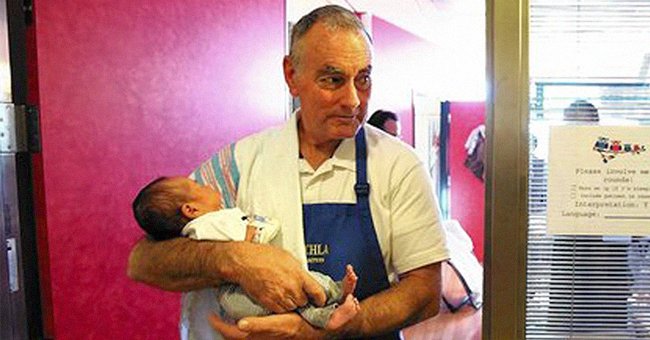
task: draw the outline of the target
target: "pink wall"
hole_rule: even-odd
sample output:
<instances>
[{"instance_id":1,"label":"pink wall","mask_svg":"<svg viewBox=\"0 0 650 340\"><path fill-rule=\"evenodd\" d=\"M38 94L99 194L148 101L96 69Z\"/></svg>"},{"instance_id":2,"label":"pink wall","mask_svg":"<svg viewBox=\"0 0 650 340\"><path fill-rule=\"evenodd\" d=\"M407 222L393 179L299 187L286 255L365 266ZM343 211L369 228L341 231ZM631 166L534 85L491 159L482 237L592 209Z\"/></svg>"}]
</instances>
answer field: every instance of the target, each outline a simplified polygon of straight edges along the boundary
<instances>
[{"instance_id":1,"label":"pink wall","mask_svg":"<svg viewBox=\"0 0 650 340\"><path fill-rule=\"evenodd\" d=\"M400 115L400 119L402 123L402 139L413 146L414 141L413 134L413 121L412 89L421 89L437 80L431 75L434 67L432 60L435 53L435 45L414 35L407 31L384 20L372 16L372 32L374 49L373 82L373 90L369 115L377 109L390 110Z\"/></svg>"},{"instance_id":2,"label":"pink wall","mask_svg":"<svg viewBox=\"0 0 650 340\"><path fill-rule=\"evenodd\" d=\"M151 179L161 174L185 174L220 147L242 136L283 120L284 92L281 70L284 41L284 1L150 0L68 0L37 2L35 10L35 48L38 60L32 71L38 73L38 82L32 82L32 89L40 93L43 151L37 158L36 180L39 203L38 220L44 261L42 271L50 274L50 280L43 282L45 292L51 291L51 301L46 303L46 313L51 307L54 322L47 331L58 339L176 339L180 295L159 291L131 281L125 276L127 255L141 233L131 217L130 202L139 188Z\"/></svg>"},{"instance_id":3,"label":"pink wall","mask_svg":"<svg viewBox=\"0 0 650 340\"><path fill-rule=\"evenodd\" d=\"M483 263L484 243L484 208L485 204L484 197L485 188L484 183L473 174L464 164L467 153L464 146L467 139L473 129L485 122L485 102L452 102L450 106L451 121L450 128L449 163L451 200L450 205L451 218L459 221L462 226L472 239L475 249L475 253L479 261Z\"/></svg>"}]
</instances>

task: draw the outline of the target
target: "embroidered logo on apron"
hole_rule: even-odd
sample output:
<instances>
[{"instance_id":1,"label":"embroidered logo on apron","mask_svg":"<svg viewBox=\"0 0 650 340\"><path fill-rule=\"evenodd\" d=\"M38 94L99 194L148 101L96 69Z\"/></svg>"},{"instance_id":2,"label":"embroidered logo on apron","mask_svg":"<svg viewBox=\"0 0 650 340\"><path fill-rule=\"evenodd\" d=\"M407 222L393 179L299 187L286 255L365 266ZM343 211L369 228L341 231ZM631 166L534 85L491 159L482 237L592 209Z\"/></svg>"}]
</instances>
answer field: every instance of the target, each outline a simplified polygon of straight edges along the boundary
<instances>
[{"instance_id":1,"label":"embroidered logo on apron","mask_svg":"<svg viewBox=\"0 0 650 340\"><path fill-rule=\"evenodd\" d=\"M322 264L326 262L326 258L330 253L330 249L329 244L317 243L310 244L306 244L307 263L311 264L316 263Z\"/></svg>"}]
</instances>

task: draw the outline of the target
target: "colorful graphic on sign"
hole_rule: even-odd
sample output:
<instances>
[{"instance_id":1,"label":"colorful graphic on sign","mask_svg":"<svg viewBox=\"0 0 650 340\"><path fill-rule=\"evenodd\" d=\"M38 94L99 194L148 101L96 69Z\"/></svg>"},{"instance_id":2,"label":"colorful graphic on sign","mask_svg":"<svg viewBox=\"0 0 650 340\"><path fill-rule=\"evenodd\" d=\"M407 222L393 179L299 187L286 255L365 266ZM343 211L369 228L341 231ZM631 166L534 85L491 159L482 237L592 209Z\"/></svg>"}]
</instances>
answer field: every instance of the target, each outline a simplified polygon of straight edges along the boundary
<instances>
[{"instance_id":1,"label":"colorful graphic on sign","mask_svg":"<svg viewBox=\"0 0 650 340\"><path fill-rule=\"evenodd\" d=\"M620 140L612 140L608 137L599 137L595 143L593 150L600 154L604 163L614 159L617 156L623 154L628 154L637 155L641 153L646 151L645 145L640 144L624 143Z\"/></svg>"}]
</instances>

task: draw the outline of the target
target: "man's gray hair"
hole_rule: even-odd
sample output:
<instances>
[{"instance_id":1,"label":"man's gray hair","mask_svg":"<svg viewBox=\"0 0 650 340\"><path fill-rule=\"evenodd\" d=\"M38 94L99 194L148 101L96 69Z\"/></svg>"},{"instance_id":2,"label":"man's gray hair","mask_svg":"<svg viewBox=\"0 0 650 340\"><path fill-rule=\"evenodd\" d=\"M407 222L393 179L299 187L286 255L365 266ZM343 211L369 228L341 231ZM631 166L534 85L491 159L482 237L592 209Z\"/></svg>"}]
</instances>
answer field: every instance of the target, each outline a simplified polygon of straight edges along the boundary
<instances>
[{"instance_id":1,"label":"man's gray hair","mask_svg":"<svg viewBox=\"0 0 650 340\"><path fill-rule=\"evenodd\" d=\"M330 30L335 31L358 31L363 32L370 42L371 39L360 19L352 12L338 5L328 5L315 9L301 18L292 28L289 57L296 68L301 62L303 51L300 43L302 38L316 22L320 23Z\"/></svg>"}]
</instances>

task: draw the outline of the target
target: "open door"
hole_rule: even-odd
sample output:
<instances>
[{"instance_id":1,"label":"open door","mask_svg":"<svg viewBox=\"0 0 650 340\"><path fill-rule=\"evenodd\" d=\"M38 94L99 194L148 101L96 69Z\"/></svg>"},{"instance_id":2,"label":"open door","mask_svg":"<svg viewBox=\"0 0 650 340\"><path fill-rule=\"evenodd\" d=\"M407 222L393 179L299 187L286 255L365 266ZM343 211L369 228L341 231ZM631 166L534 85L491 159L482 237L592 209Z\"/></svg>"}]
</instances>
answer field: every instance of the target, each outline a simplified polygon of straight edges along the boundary
<instances>
[{"instance_id":1,"label":"open door","mask_svg":"<svg viewBox=\"0 0 650 340\"><path fill-rule=\"evenodd\" d=\"M35 240L35 228L31 195L31 166L27 128L28 109L26 104L25 17L23 1L11 0L0 0L0 85L0 168L0 244L0 339L24 339L43 338L40 315L40 301Z\"/></svg>"}]
</instances>

